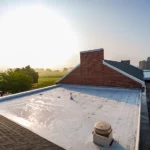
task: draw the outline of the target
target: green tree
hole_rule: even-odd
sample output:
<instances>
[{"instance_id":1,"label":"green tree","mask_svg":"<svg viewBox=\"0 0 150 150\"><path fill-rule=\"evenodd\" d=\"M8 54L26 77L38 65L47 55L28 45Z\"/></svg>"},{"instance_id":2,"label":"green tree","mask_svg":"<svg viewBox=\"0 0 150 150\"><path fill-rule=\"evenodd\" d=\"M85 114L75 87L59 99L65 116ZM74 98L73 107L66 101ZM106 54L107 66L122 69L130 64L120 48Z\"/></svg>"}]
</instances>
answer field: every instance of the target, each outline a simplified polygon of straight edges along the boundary
<instances>
[{"instance_id":1,"label":"green tree","mask_svg":"<svg viewBox=\"0 0 150 150\"><path fill-rule=\"evenodd\" d=\"M3 73L0 74L0 91L2 91L2 95L6 93L7 92L12 93L16 93L29 90L31 89L33 81L32 76L31 76L24 72L16 72L11 69L10 68L7 72Z\"/></svg>"},{"instance_id":2,"label":"green tree","mask_svg":"<svg viewBox=\"0 0 150 150\"><path fill-rule=\"evenodd\" d=\"M5 73L1 73L0 76L0 90L2 93L1 94L3 97L3 93L4 95L7 91L8 93L9 87L8 80L6 78L6 74Z\"/></svg>"},{"instance_id":3,"label":"green tree","mask_svg":"<svg viewBox=\"0 0 150 150\"><path fill-rule=\"evenodd\" d=\"M52 72L52 70L48 68L47 67L46 72Z\"/></svg>"},{"instance_id":4,"label":"green tree","mask_svg":"<svg viewBox=\"0 0 150 150\"><path fill-rule=\"evenodd\" d=\"M68 71L68 68L64 68L63 71L66 72Z\"/></svg>"},{"instance_id":5,"label":"green tree","mask_svg":"<svg viewBox=\"0 0 150 150\"><path fill-rule=\"evenodd\" d=\"M32 86L33 80L31 76L22 72L14 72L12 73L11 74L10 72L8 81L9 85L9 92L12 93L16 93L24 91L30 90Z\"/></svg>"},{"instance_id":6,"label":"green tree","mask_svg":"<svg viewBox=\"0 0 150 150\"><path fill-rule=\"evenodd\" d=\"M21 68L17 68L13 71L16 72L22 72L27 74L32 77L33 83L38 83L38 79L39 77L38 72L37 72L32 68L28 65L28 66Z\"/></svg>"},{"instance_id":7,"label":"green tree","mask_svg":"<svg viewBox=\"0 0 150 150\"><path fill-rule=\"evenodd\" d=\"M61 72L59 70L55 70L52 72Z\"/></svg>"}]
</instances>

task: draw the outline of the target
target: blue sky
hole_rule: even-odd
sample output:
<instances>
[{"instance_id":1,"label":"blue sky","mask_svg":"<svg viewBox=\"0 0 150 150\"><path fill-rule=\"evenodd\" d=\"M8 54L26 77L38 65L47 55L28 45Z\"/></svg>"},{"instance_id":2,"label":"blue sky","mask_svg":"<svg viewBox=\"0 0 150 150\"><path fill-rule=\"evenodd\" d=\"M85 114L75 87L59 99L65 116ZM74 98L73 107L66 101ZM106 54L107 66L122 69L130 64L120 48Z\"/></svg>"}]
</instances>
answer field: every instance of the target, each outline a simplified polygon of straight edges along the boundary
<instances>
[{"instance_id":1,"label":"blue sky","mask_svg":"<svg viewBox=\"0 0 150 150\"><path fill-rule=\"evenodd\" d=\"M148 0L60 0L24 1L10 1L4 0L6 1L0 1L1 5L0 6L0 15L3 15L3 12L13 8L17 8L19 6L33 5L36 4L44 5L51 9L64 18L68 21L71 27L76 34L78 38L78 50L72 52L72 55L65 59L66 63L74 65L79 63L79 51L91 49L99 48L103 47L105 51L105 59L109 59L121 61L119 60L124 59L130 59L132 64L137 66L139 61L147 58L150 54L150 1Z\"/></svg>"}]
</instances>

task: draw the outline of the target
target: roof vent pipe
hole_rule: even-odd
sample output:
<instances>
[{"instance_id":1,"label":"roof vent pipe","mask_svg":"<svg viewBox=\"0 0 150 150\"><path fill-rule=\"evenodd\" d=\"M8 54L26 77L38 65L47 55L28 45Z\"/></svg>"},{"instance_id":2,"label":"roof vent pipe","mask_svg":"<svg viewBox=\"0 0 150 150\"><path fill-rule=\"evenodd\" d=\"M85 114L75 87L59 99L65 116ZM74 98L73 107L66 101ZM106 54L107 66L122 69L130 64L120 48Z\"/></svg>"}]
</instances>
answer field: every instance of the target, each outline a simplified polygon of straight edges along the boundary
<instances>
[{"instance_id":1,"label":"roof vent pipe","mask_svg":"<svg viewBox=\"0 0 150 150\"><path fill-rule=\"evenodd\" d=\"M110 147L113 141L112 130L111 125L108 123L104 121L100 121L102 122L96 122L94 126L93 137L93 142L98 145L101 146L106 147Z\"/></svg>"}]
</instances>

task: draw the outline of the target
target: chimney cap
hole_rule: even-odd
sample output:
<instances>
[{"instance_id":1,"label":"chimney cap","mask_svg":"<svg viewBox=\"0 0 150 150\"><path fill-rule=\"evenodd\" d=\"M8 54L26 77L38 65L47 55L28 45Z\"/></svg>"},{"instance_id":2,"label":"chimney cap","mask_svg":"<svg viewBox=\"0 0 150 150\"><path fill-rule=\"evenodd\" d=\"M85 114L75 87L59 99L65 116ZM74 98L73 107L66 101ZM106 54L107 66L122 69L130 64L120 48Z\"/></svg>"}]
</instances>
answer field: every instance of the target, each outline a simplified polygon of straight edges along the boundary
<instances>
[{"instance_id":1,"label":"chimney cap","mask_svg":"<svg viewBox=\"0 0 150 150\"><path fill-rule=\"evenodd\" d=\"M92 52L101 51L105 50L102 48L98 48L100 49L96 49L90 50L80 51L80 53L85 53Z\"/></svg>"}]
</instances>

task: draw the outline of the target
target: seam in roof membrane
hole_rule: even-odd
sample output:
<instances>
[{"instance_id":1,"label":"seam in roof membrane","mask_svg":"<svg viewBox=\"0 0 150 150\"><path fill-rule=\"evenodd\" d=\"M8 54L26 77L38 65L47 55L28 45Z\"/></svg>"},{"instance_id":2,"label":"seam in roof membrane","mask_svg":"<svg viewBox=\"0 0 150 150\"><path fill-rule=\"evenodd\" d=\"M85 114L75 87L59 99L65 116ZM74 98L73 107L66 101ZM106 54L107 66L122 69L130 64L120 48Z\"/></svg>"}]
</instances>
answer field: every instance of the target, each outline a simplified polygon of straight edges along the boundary
<instances>
[{"instance_id":1,"label":"seam in roof membrane","mask_svg":"<svg viewBox=\"0 0 150 150\"><path fill-rule=\"evenodd\" d=\"M143 86L141 87L145 87L145 82L144 82L141 80L123 71L109 64L103 60L103 64L113 69L114 70L115 70L128 77L141 84Z\"/></svg>"}]
</instances>

